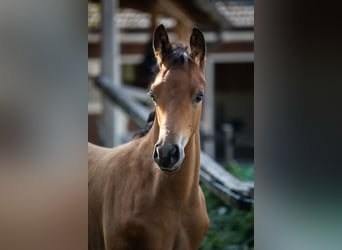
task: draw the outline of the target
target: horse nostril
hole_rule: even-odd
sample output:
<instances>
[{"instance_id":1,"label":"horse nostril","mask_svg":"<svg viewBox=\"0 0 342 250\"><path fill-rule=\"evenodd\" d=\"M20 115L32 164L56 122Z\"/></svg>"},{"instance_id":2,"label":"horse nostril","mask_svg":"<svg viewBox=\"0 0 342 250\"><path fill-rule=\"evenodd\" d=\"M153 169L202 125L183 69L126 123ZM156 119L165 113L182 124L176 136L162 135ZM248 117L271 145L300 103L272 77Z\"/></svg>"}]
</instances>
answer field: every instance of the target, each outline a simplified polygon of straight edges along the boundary
<instances>
[{"instance_id":1,"label":"horse nostril","mask_svg":"<svg viewBox=\"0 0 342 250\"><path fill-rule=\"evenodd\" d=\"M165 143L163 144L156 144L154 148L153 154L153 158L156 163L160 166L166 168L170 168L172 167L179 161L180 157L180 150L177 144L171 144Z\"/></svg>"},{"instance_id":2,"label":"horse nostril","mask_svg":"<svg viewBox=\"0 0 342 250\"><path fill-rule=\"evenodd\" d=\"M177 144L174 144L171 151L171 156L174 160L178 161L178 160L180 156L180 152L179 148Z\"/></svg>"},{"instance_id":3,"label":"horse nostril","mask_svg":"<svg viewBox=\"0 0 342 250\"><path fill-rule=\"evenodd\" d=\"M159 158L159 145L156 145L155 148L154 152L153 157L155 160Z\"/></svg>"}]
</instances>

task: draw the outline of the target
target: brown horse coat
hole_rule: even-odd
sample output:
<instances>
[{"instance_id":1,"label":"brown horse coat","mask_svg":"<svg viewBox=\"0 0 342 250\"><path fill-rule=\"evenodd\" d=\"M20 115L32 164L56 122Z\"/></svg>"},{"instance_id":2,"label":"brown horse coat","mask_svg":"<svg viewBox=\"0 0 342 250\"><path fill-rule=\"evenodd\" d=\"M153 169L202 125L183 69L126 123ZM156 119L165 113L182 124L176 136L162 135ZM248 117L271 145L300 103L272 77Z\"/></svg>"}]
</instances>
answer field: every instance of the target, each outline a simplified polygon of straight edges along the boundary
<instances>
[{"instance_id":1,"label":"brown horse coat","mask_svg":"<svg viewBox=\"0 0 342 250\"><path fill-rule=\"evenodd\" d=\"M89 194L89 243L89 249L122 250L126 249L135 250L193 250L198 249L207 231L209 224L204 197L199 184L200 158L199 124L201 107L192 103L193 97L187 99L187 95L196 95L199 86L204 88L204 77L195 78L194 74L199 75L201 70L200 63L196 64L196 54L185 70L179 66L174 68L161 65L161 71L156 78L165 77L165 82L160 85L158 95L162 96L163 92L168 93L173 99L180 95L184 100L189 100L190 105L185 101L178 102L183 107L169 108L166 103L167 95L162 99L166 102L162 104L161 98L156 101L156 117L150 131L144 136L128 143L114 148L104 148L88 144L88 158L89 178L88 182ZM180 138L188 142L184 146L184 159L179 159L177 170L167 171L162 171L152 156L158 141L164 140L176 143L176 130L182 130L181 126L169 125L179 120L166 118L172 113L180 116L179 109L183 109L190 120L188 124L182 123L186 128ZM187 82L192 82L190 91L184 90L173 92L172 88L184 88L185 82L179 83L181 77L188 77ZM155 41L161 34L163 40L166 33L164 27L159 26L159 33L155 34ZM193 44L190 39L191 50L196 52ZM201 64L204 59L201 53L199 61ZM155 51L158 58L158 55L155 42ZM162 65L164 58L159 58ZM163 132L166 126L167 132Z\"/></svg>"}]
</instances>

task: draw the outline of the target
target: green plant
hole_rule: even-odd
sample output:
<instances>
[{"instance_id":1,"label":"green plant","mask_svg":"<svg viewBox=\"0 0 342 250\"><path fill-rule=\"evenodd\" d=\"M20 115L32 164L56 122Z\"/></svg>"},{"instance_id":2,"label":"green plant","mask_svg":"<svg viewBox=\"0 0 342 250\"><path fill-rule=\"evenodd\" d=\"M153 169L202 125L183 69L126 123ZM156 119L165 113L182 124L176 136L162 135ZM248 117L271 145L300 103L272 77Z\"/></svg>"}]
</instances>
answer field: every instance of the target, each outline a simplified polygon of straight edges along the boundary
<instances>
[{"instance_id":1,"label":"green plant","mask_svg":"<svg viewBox=\"0 0 342 250\"><path fill-rule=\"evenodd\" d=\"M243 165L239 164L236 162L230 162L228 163L223 163L222 165L226 170L239 179L243 181L253 181L254 179L254 167L249 165Z\"/></svg>"},{"instance_id":2,"label":"green plant","mask_svg":"<svg viewBox=\"0 0 342 250\"><path fill-rule=\"evenodd\" d=\"M210 220L210 226L207 234L199 250L238 250L253 249L254 247L253 241L254 237L254 210L248 211L241 210L227 206L208 189L203 184L202 187L206 199L207 209ZM249 167L245 167L242 169L237 163L231 164L224 164L225 168L238 178L246 181L253 180L254 174L254 170Z\"/></svg>"}]
</instances>

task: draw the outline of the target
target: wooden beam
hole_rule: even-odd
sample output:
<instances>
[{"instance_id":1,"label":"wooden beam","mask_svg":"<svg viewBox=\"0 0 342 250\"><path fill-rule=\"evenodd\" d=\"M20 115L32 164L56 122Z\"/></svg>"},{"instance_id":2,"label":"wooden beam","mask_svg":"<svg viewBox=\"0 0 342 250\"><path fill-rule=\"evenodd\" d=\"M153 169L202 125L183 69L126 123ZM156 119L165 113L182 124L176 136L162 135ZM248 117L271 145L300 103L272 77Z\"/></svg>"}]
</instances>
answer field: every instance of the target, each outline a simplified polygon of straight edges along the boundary
<instances>
[{"instance_id":1,"label":"wooden beam","mask_svg":"<svg viewBox=\"0 0 342 250\"><path fill-rule=\"evenodd\" d=\"M220 180L220 184L238 194L241 194L248 197L253 197L254 189L254 183L252 182L243 182L239 180L228 172L217 163L205 153L201 151L201 164L202 170L208 174L212 177L217 180Z\"/></svg>"},{"instance_id":2,"label":"wooden beam","mask_svg":"<svg viewBox=\"0 0 342 250\"><path fill-rule=\"evenodd\" d=\"M157 0L141 1L143 0L120 0L119 2L119 6L121 9L124 8L129 8L139 10L143 12L150 12L152 6L152 9L155 4L156 4Z\"/></svg>"},{"instance_id":3,"label":"wooden beam","mask_svg":"<svg viewBox=\"0 0 342 250\"><path fill-rule=\"evenodd\" d=\"M184 10L183 8L173 1L171 0L158 0L158 4L157 9L158 13L167 15L173 17L177 20L176 31L178 41L188 44L192 28L193 28L194 22Z\"/></svg>"},{"instance_id":4,"label":"wooden beam","mask_svg":"<svg viewBox=\"0 0 342 250\"><path fill-rule=\"evenodd\" d=\"M189 25L183 24L185 23L178 22L175 29L176 34L178 42L182 42L186 44L189 44L190 37L191 31L192 33L193 24Z\"/></svg>"}]
</instances>

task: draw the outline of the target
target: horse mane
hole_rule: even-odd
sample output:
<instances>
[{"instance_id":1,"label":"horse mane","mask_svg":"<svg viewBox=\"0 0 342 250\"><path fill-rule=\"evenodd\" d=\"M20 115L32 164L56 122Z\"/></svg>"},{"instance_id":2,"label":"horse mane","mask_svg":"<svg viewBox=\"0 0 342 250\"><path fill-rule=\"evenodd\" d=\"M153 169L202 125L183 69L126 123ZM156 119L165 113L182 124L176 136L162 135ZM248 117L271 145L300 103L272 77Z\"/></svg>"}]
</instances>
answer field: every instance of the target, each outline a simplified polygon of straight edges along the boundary
<instances>
[{"instance_id":1,"label":"horse mane","mask_svg":"<svg viewBox=\"0 0 342 250\"><path fill-rule=\"evenodd\" d=\"M155 117L155 110L154 110L149 114L145 127L136 133L134 134L133 138L135 139L143 137L150 131L153 125Z\"/></svg>"},{"instance_id":2,"label":"horse mane","mask_svg":"<svg viewBox=\"0 0 342 250\"><path fill-rule=\"evenodd\" d=\"M194 61L190 54L189 55L188 46L178 43L173 43L172 46L172 50L168 55L166 60L170 68L170 66L184 65ZM154 79L158 73L159 73L160 69L159 65L156 63L151 67L152 75L152 79Z\"/></svg>"},{"instance_id":3,"label":"horse mane","mask_svg":"<svg viewBox=\"0 0 342 250\"><path fill-rule=\"evenodd\" d=\"M188 51L188 47L183 44L172 44L172 52L168 54L168 59L167 59L170 66L177 65L182 65L186 64L190 61L194 61Z\"/></svg>"}]
</instances>

